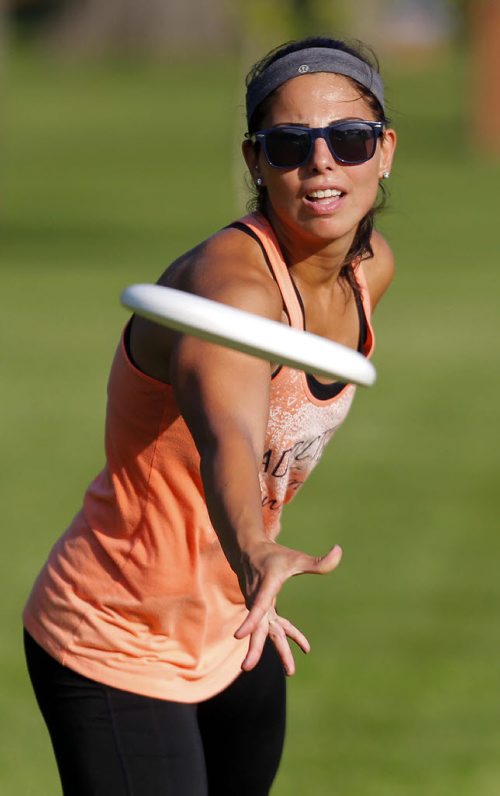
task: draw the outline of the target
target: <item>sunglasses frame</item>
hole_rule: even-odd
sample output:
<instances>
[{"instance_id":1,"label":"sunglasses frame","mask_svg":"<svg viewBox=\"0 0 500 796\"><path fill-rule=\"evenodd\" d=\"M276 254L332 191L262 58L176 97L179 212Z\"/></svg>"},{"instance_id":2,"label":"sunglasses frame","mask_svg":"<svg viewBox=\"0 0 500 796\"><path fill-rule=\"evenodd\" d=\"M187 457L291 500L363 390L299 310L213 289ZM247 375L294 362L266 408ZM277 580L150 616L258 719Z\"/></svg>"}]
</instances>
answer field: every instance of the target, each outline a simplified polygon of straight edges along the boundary
<instances>
[{"instance_id":1,"label":"sunglasses frame","mask_svg":"<svg viewBox=\"0 0 500 796\"><path fill-rule=\"evenodd\" d=\"M326 142L330 152L337 162L347 165L359 165L368 161L375 155L377 140L383 136L385 126L383 122L359 120L348 120L334 123L326 127L314 128L298 125L283 125L259 131L252 134L247 134L247 139L253 143L261 143L267 161L272 168L289 169L298 168L306 163L311 156L315 141L319 138L323 138ZM290 131L307 133L309 137L309 147L306 157L298 163L289 165L276 165L269 156L267 145L267 137L275 131ZM369 156L360 160L350 160L340 157L336 154L329 137L329 133L333 130L349 129L360 125L371 128L373 135L373 151Z\"/></svg>"}]
</instances>

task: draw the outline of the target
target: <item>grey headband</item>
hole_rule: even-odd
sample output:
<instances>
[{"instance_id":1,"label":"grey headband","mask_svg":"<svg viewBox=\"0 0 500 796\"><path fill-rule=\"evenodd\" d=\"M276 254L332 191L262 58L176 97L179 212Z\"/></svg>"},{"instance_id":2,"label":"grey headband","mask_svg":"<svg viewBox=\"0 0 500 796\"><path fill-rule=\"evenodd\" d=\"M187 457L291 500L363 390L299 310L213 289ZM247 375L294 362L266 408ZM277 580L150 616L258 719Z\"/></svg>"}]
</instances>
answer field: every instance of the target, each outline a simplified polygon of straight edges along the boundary
<instances>
[{"instance_id":1,"label":"grey headband","mask_svg":"<svg viewBox=\"0 0 500 796\"><path fill-rule=\"evenodd\" d=\"M247 121L249 121L257 106L278 87L288 80L301 75L313 73L324 72L340 74L352 78L364 86L373 94L384 109L384 89L380 75L368 64L359 58L345 51L326 47L314 47L289 53L275 61L267 68L248 86L246 98Z\"/></svg>"}]
</instances>

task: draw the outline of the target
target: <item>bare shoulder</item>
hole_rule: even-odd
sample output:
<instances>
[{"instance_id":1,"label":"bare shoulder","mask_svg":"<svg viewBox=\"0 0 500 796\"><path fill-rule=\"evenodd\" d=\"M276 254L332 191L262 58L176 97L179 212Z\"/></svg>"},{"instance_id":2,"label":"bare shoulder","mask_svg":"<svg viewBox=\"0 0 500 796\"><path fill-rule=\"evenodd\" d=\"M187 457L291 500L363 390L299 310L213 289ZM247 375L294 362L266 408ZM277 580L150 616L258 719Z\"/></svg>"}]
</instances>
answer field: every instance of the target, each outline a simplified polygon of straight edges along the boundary
<instances>
[{"instance_id":1,"label":"bare shoulder","mask_svg":"<svg viewBox=\"0 0 500 796\"><path fill-rule=\"evenodd\" d=\"M394 256L391 248L383 236L375 230L372 235L371 241L373 252L373 257L363 262L363 268L369 291L373 310L387 290L393 280L395 267L394 262Z\"/></svg>"},{"instance_id":2,"label":"bare shoulder","mask_svg":"<svg viewBox=\"0 0 500 796\"><path fill-rule=\"evenodd\" d=\"M279 289L268 267L262 250L258 242L242 231L234 228L226 228L218 232L172 264L158 281L162 284L199 295L277 320L281 319L282 301Z\"/></svg>"},{"instance_id":3,"label":"bare shoulder","mask_svg":"<svg viewBox=\"0 0 500 796\"><path fill-rule=\"evenodd\" d=\"M166 269L158 281L162 285L195 294L275 320L282 320L282 301L280 292L270 272L259 244L241 230L228 228L220 231L180 257ZM129 335L130 352L136 365L149 376L168 383L170 378L170 356L178 338L174 331L139 316L134 316Z\"/></svg>"}]
</instances>

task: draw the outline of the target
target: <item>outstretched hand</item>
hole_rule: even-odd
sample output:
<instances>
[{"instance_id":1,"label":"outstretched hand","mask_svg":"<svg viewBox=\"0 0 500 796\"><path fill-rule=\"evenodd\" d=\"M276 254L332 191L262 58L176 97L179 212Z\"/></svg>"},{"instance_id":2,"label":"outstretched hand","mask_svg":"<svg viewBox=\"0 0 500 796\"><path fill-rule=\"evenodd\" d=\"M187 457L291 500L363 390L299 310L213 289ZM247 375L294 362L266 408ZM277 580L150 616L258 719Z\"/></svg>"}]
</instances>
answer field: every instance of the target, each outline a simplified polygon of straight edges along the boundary
<instances>
[{"instance_id":1,"label":"outstretched hand","mask_svg":"<svg viewBox=\"0 0 500 796\"><path fill-rule=\"evenodd\" d=\"M326 574L334 570L340 562L342 555L342 549L336 544L325 556L316 557L267 541L258 544L251 554L246 553L242 559L239 577L241 587L250 610L245 620L235 633L235 638L242 639L250 635L249 649L241 667L246 671L251 670L259 661L266 638L270 637L276 647L286 673L291 676L296 670L288 639L292 639L304 653L310 650L308 639L290 622L277 614L274 607L277 595L286 580L293 576L301 574Z\"/></svg>"}]
</instances>

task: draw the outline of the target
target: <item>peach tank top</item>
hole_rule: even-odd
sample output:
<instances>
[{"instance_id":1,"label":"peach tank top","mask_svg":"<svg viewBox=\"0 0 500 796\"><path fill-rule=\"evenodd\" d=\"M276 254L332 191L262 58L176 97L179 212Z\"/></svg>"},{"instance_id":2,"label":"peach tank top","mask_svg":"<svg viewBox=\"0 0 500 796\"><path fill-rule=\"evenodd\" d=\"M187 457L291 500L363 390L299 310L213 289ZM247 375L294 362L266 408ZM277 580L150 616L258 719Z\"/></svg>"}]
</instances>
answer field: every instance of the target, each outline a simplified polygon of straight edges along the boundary
<instances>
[{"instance_id":1,"label":"peach tank top","mask_svg":"<svg viewBox=\"0 0 500 796\"><path fill-rule=\"evenodd\" d=\"M236 578L223 553L205 507L197 449L174 400L173 390L136 369L128 357L123 338L115 355L109 379L105 438L106 466L87 489L82 508L53 549L32 590L22 618L29 633L54 658L83 675L114 687L153 697L189 703L205 700L226 687L240 672L249 640L236 640L233 635L247 613ZM312 394L305 374L284 367L273 377L266 447L260 473L265 528L271 539L278 535L282 506L290 500L316 464L325 445L347 414L355 389L347 384L336 396L322 401ZM271 226L257 213L241 220L248 232L258 238L281 291L291 326L303 328L303 313ZM373 342L366 285L361 267L357 270L368 327L364 353L371 353Z\"/></svg>"}]
</instances>

